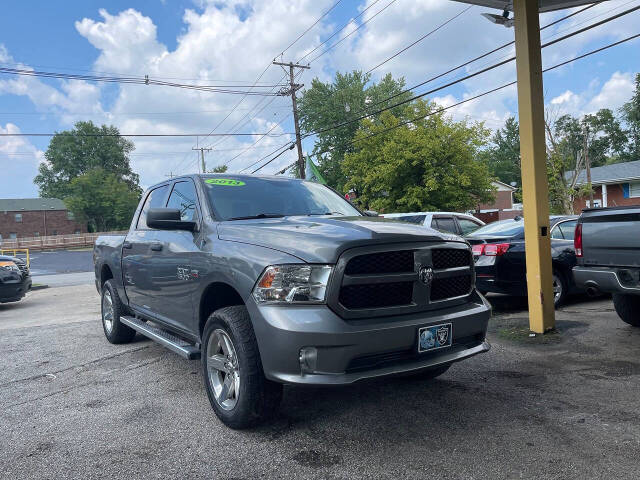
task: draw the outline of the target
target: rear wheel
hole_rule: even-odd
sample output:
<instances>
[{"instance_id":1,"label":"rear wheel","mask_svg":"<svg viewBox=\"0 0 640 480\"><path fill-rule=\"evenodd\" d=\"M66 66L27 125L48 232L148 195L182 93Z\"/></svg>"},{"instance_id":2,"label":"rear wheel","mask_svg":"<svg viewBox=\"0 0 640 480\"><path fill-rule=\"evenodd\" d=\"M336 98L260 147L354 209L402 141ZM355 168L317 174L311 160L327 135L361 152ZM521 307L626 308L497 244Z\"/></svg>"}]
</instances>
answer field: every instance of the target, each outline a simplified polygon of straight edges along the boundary
<instances>
[{"instance_id":1,"label":"rear wheel","mask_svg":"<svg viewBox=\"0 0 640 480\"><path fill-rule=\"evenodd\" d=\"M120 316L124 313L125 308L120 299L113 279L107 281L103 284L102 291L101 312L103 328L106 337L109 342L115 344L129 343L135 337L136 331L120 322Z\"/></svg>"},{"instance_id":2,"label":"rear wheel","mask_svg":"<svg viewBox=\"0 0 640 480\"><path fill-rule=\"evenodd\" d=\"M231 428L238 429L254 426L274 414L278 407L282 396L282 385L268 380L264 376L256 339L247 310L244 306L233 306L220 309L211 314L205 326L202 338L202 363L205 387L214 412L223 423Z\"/></svg>"},{"instance_id":3,"label":"rear wheel","mask_svg":"<svg viewBox=\"0 0 640 480\"><path fill-rule=\"evenodd\" d=\"M613 294L613 301L616 312L623 321L628 324L635 327L640 327L640 296L631 295Z\"/></svg>"},{"instance_id":4,"label":"rear wheel","mask_svg":"<svg viewBox=\"0 0 640 480\"><path fill-rule=\"evenodd\" d=\"M553 270L553 283L554 305L556 308L562 305L566 299L568 292L568 285L566 280L563 274L556 270Z\"/></svg>"}]
</instances>

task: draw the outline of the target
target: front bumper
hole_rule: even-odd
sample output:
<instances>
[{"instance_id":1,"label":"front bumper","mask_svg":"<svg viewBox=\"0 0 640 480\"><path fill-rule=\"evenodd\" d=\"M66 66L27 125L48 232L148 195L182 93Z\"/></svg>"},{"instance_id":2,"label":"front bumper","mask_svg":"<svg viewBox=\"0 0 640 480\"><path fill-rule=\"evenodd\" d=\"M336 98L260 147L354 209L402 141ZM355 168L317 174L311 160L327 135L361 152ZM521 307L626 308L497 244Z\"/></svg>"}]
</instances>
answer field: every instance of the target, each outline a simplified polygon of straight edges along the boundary
<instances>
[{"instance_id":1,"label":"front bumper","mask_svg":"<svg viewBox=\"0 0 640 480\"><path fill-rule=\"evenodd\" d=\"M257 339L265 375L270 380L291 384L330 385L348 384L364 379L425 369L453 363L487 351L491 348L485 340L486 330L491 314L491 307L482 296L474 292L470 298L470 303L436 311L359 320L345 321L324 305L294 306L257 305L252 299L247 302ZM448 348L419 354L417 350L418 331L421 327L452 322L453 345ZM299 357L302 347L315 347L317 351L317 364L312 373L302 373Z\"/></svg>"},{"instance_id":2,"label":"front bumper","mask_svg":"<svg viewBox=\"0 0 640 480\"><path fill-rule=\"evenodd\" d=\"M14 281L9 281L5 280L0 283L0 303L19 301L23 298L30 289L32 284L31 276L26 278Z\"/></svg>"},{"instance_id":3,"label":"front bumper","mask_svg":"<svg viewBox=\"0 0 640 480\"><path fill-rule=\"evenodd\" d=\"M493 276L486 276L476 275L476 287L479 291L505 294L515 296L527 296L526 282L507 281L501 280Z\"/></svg>"},{"instance_id":4,"label":"front bumper","mask_svg":"<svg viewBox=\"0 0 640 480\"><path fill-rule=\"evenodd\" d=\"M609 293L631 294L640 295L640 285L638 269L627 269L600 267L593 267L577 266L573 268L574 281L577 287L584 289L595 288L598 292Z\"/></svg>"}]
</instances>

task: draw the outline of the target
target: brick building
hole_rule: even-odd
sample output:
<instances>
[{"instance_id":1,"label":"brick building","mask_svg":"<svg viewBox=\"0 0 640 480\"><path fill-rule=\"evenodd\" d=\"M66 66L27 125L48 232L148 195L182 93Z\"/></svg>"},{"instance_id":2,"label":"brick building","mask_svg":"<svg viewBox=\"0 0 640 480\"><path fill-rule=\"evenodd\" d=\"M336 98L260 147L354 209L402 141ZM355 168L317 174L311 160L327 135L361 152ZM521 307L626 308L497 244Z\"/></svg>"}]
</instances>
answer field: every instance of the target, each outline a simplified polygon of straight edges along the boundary
<instances>
[{"instance_id":1,"label":"brick building","mask_svg":"<svg viewBox=\"0 0 640 480\"><path fill-rule=\"evenodd\" d=\"M29 198L27 199L0 199L0 244L4 240L16 238L64 235L86 232L86 226L75 221L61 200L53 198Z\"/></svg>"},{"instance_id":2,"label":"brick building","mask_svg":"<svg viewBox=\"0 0 640 480\"><path fill-rule=\"evenodd\" d=\"M591 173L592 186L594 191L594 207L607 207L631 205L640 205L640 160L631 162L621 163L592 168ZM589 207L589 196L574 199L574 212L579 213L584 208ZM586 172L582 171L579 175L576 186L586 185ZM567 179L572 178L574 172L567 172Z\"/></svg>"},{"instance_id":3,"label":"brick building","mask_svg":"<svg viewBox=\"0 0 640 480\"><path fill-rule=\"evenodd\" d=\"M499 181L493 181L492 184L496 189L494 193L495 198L493 202L479 205L473 215L486 223L513 218L522 214L521 208L515 208L513 201L513 194L517 189L509 185Z\"/></svg>"}]
</instances>

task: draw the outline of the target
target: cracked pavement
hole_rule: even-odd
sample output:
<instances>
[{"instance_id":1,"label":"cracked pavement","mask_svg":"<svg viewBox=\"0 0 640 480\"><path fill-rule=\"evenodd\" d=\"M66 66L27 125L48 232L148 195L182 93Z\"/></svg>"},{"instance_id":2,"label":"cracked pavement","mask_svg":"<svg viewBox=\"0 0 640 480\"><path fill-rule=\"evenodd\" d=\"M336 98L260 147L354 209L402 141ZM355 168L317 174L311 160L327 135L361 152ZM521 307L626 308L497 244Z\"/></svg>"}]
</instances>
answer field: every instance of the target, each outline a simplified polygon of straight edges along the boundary
<instances>
[{"instance_id":1,"label":"cracked pavement","mask_svg":"<svg viewBox=\"0 0 640 480\"><path fill-rule=\"evenodd\" d=\"M187 361L141 337L129 345L111 345L105 340L99 320L99 299L92 284L31 292L23 302L0 306L0 478L233 478L537 478L637 478L640 420L637 410L640 395L638 351L640 332L617 319L609 299L574 301L558 312L558 334L529 338L526 334L526 303L506 297L489 297L498 308L489 332L492 351L453 366L445 375L431 382L404 378L381 379L338 388L287 387L278 417L269 424L247 431L232 431L223 426L211 411L202 382L200 363Z\"/></svg>"}]
</instances>

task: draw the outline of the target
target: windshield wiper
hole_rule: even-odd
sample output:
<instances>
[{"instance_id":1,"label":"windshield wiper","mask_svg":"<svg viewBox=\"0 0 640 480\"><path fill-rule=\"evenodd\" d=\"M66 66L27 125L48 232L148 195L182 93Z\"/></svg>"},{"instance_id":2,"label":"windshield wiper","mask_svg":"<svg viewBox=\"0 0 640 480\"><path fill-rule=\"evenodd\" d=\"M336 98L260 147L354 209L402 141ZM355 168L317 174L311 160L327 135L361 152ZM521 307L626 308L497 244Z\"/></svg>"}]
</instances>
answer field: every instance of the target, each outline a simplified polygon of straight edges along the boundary
<instances>
[{"instance_id":1,"label":"windshield wiper","mask_svg":"<svg viewBox=\"0 0 640 480\"><path fill-rule=\"evenodd\" d=\"M314 213L310 213L306 215L309 216L314 216L333 215L343 215L344 217L344 213L336 211L331 211L333 212Z\"/></svg>"},{"instance_id":2,"label":"windshield wiper","mask_svg":"<svg viewBox=\"0 0 640 480\"><path fill-rule=\"evenodd\" d=\"M241 220L252 219L273 218L280 218L285 216L283 214L267 213L261 213L256 215L242 216L229 218L228 220Z\"/></svg>"}]
</instances>

